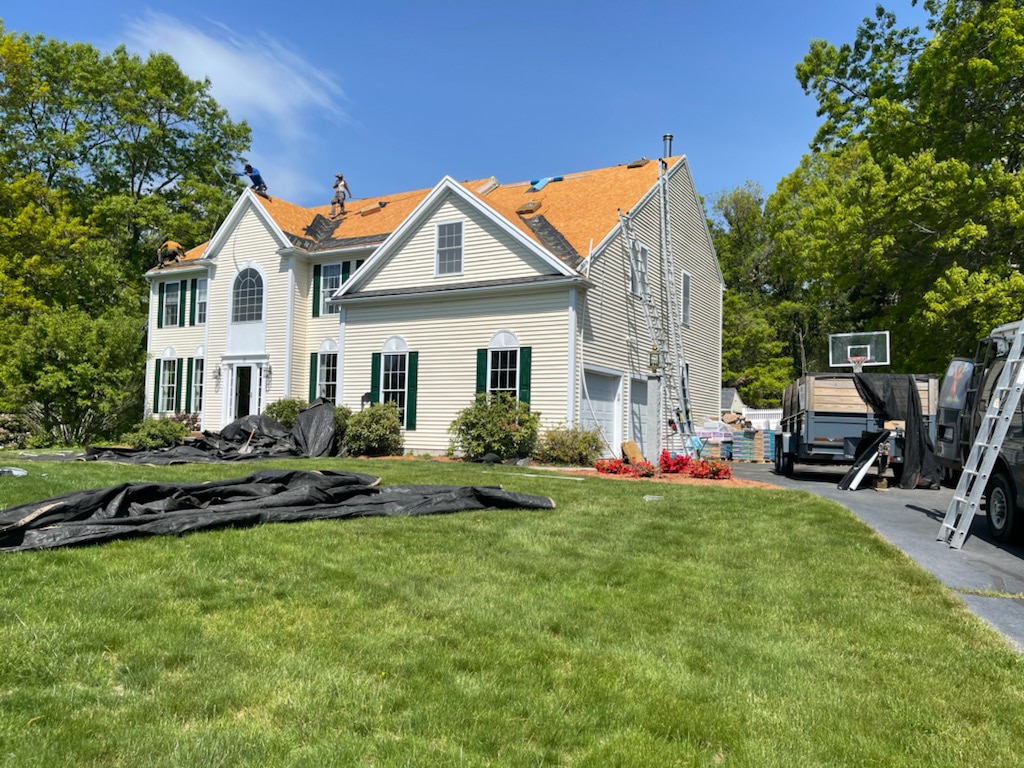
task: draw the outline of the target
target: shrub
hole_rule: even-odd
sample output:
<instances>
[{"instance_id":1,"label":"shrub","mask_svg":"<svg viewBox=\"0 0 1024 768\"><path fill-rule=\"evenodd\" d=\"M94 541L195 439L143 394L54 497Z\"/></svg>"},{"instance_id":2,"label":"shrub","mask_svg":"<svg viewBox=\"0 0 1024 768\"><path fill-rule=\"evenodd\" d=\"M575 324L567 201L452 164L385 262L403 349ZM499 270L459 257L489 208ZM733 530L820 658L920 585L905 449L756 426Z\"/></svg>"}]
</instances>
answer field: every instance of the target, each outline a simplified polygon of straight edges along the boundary
<instances>
[{"instance_id":1,"label":"shrub","mask_svg":"<svg viewBox=\"0 0 1024 768\"><path fill-rule=\"evenodd\" d=\"M279 423L284 427L290 430L294 428L299 412L309 404L303 400L286 398L269 403L264 409L263 414Z\"/></svg>"},{"instance_id":2,"label":"shrub","mask_svg":"<svg viewBox=\"0 0 1024 768\"><path fill-rule=\"evenodd\" d=\"M403 446L400 415L397 405L393 402L373 404L366 409L353 414L347 420L347 428L345 432L345 444L350 454L371 456L392 455L401 454Z\"/></svg>"},{"instance_id":3,"label":"shrub","mask_svg":"<svg viewBox=\"0 0 1024 768\"><path fill-rule=\"evenodd\" d=\"M336 450L340 453L345 442L348 426L353 414L352 410L345 406L336 406L334 411L335 441Z\"/></svg>"},{"instance_id":4,"label":"shrub","mask_svg":"<svg viewBox=\"0 0 1024 768\"><path fill-rule=\"evenodd\" d=\"M27 447L31 432L28 423L21 417L15 414L5 413L0 413L0 449L22 449Z\"/></svg>"},{"instance_id":5,"label":"shrub","mask_svg":"<svg viewBox=\"0 0 1024 768\"><path fill-rule=\"evenodd\" d=\"M539 413L531 412L528 404L519 401L505 393L490 395L482 393L476 395L474 403L461 411L449 427L448 431L453 434L452 447L472 459L480 458L489 453L495 454L503 459L529 456L537 442L540 419Z\"/></svg>"},{"instance_id":6,"label":"shrub","mask_svg":"<svg viewBox=\"0 0 1024 768\"><path fill-rule=\"evenodd\" d=\"M585 429L577 425L569 427L561 425L545 432L541 437L534 452L534 458L543 463L561 465L592 466L599 457L603 445L599 429Z\"/></svg>"},{"instance_id":7,"label":"shrub","mask_svg":"<svg viewBox=\"0 0 1024 768\"><path fill-rule=\"evenodd\" d=\"M622 475L635 478L644 477L651 477L655 475L656 470L654 466L648 462L643 461L633 465L622 459L606 459L596 462L595 467L599 473Z\"/></svg>"},{"instance_id":8,"label":"shrub","mask_svg":"<svg viewBox=\"0 0 1024 768\"><path fill-rule=\"evenodd\" d=\"M179 421L172 419L147 418L133 431L122 436L121 441L125 444L138 449L149 450L176 445L182 441L189 433L188 427Z\"/></svg>"},{"instance_id":9,"label":"shrub","mask_svg":"<svg viewBox=\"0 0 1024 768\"><path fill-rule=\"evenodd\" d=\"M686 454L670 454L667 450L663 450L659 459L660 471L667 474L672 473L686 474L698 479L728 479L732 478L730 463L722 461L711 461Z\"/></svg>"}]
</instances>

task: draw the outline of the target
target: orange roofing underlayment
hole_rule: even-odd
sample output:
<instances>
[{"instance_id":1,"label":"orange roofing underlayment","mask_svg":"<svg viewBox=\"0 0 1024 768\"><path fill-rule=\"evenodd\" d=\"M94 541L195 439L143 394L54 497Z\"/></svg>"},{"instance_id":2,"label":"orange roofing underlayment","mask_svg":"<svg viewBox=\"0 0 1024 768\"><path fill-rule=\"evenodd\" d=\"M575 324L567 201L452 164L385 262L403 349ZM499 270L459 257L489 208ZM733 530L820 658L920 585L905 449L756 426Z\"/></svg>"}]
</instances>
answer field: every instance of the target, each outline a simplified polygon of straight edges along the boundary
<instances>
[{"instance_id":1,"label":"orange roofing underlayment","mask_svg":"<svg viewBox=\"0 0 1024 768\"><path fill-rule=\"evenodd\" d=\"M530 181L502 184L492 179L461 181L462 186L531 239L545 247L550 244L537 237L536 228L554 229L584 259L618 224L618 212L628 213L659 180L659 160L648 160L539 180L535 185ZM333 241L361 239L367 242L382 241L399 226L430 193L430 188L375 197L347 201L345 217L330 222ZM330 204L305 209L278 198L268 199L257 195L258 200L283 232L302 242L316 240L314 222L318 216L328 219ZM189 262L202 257L208 244L204 243L187 251L179 262ZM668 168L675 166L683 158L679 156L665 159Z\"/></svg>"}]
</instances>

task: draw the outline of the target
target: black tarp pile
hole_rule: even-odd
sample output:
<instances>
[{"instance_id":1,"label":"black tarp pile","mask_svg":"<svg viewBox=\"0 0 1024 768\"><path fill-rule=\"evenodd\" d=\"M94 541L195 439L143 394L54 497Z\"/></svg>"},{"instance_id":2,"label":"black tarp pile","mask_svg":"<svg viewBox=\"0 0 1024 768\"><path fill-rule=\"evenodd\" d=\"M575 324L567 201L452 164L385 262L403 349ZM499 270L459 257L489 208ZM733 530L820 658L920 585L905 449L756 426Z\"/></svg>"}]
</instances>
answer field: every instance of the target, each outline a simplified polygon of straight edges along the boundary
<instances>
[{"instance_id":1,"label":"black tarp pile","mask_svg":"<svg viewBox=\"0 0 1024 768\"><path fill-rule=\"evenodd\" d=\"M335 429L333 404L320 398L299 413L294 430L290 431L275 420L262 415L245 416L227 425L219 432L203 432L201 437L188 439L184 444L153 450L118 448L88 448L83 459L127 463L164 465L261 459L329 456L333 453Z\"/></svg>"},{"instance_id":2,"label":"black tarp pile","mask_svg":"<svg viewBox=\"0 0 1024 768\"><path fill-rule=\"evenodd\" d=\"M261 470L242 478L210 482L177 484L130 482L106 489L81 491L0 511L0 551L9 552L63 547L158 535L181 535L204 530L247 527L263 523L382 516L416 516L491 509L554 509L554 502L548 498L505 491L499 487L420 485L379 487L379 478L359 473L328 471Z\"/></svg>"},{"instance_id":3,"label":"black tarp pile","mask_svg":"<svg viewBox=\"0 0 1024 768\"><path fill-rule=\"evenodd\" d=\"M938 467L923 416L916 380L913 375L856 373L853 381L863 401L888 420L900 420L905 422L905 438L903 454L903 474L899 487L905 489L914 489L921 480L927 485L938 488L939 482Z\"/></svg>"}]
</instances>

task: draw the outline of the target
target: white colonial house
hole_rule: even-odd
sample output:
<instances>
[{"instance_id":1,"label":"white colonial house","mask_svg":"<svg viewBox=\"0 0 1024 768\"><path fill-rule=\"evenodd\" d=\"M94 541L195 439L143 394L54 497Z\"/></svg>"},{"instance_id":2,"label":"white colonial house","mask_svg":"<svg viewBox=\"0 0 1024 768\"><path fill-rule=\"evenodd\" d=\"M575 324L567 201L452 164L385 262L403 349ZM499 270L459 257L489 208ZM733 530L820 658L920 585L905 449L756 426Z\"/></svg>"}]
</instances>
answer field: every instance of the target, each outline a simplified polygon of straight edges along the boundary
<instances>
[{"instance_id":1,"label":"white colonial house","mask_svg":"<svg viewBox=\"0 0 1024 768\"><path fill-rule=\"evenodd\" d=\"M678 156L511 184L489 179L461 183L447 176L433 188L349 202L348 214L338 221L327 218L328 205L309 209L243 192L214 237L177 261L148 271L151 287L146 404L153 414L196 413L202 429L214 431L281 398L327 399L356 411L376 401L397 401L403 416L406 451L441 454L450 446L449 424L481 392L511 392L541 414L542 428L571 424L600 427L609 455L618 455L623 440L634 439L650 459L672 441L676 409L662 384L674 360L657 365L658 333L680 327L693 422L720 418L722 277L686 158Z\"/></svg>"}]
</instances>

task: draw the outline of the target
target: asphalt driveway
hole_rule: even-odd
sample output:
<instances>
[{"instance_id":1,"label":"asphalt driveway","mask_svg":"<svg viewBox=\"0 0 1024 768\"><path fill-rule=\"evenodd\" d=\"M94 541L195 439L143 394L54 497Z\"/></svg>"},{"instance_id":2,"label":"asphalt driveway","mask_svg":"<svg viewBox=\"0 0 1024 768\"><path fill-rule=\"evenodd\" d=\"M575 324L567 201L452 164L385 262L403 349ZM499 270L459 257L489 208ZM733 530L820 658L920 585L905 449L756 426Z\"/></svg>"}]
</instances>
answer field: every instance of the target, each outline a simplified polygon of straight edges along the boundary
<instances>
[{"instance_id":1,"label":"asphalt driveway","mask_svg":"<svg viewBox=\"0 0 1024 768\"><path fill-rule=\"evenodd\" d=\"M996 541L989 536L984 515L976 515L963 548L958 551L935 539L953 494L951 487L934 490L904 490L896 488L876 492L868 478L857 491L840 491L836 485L845 472L846 467L819 467L798 465L791 478L775 475L771 465L734 462L731 469L736 477L770 483L786 488L806 491L837 501L940 580L977 615L988 622L1006 637L1018 652L1024 653L1024 547L1007 545Z\"/></svg>"}]
</instances>

